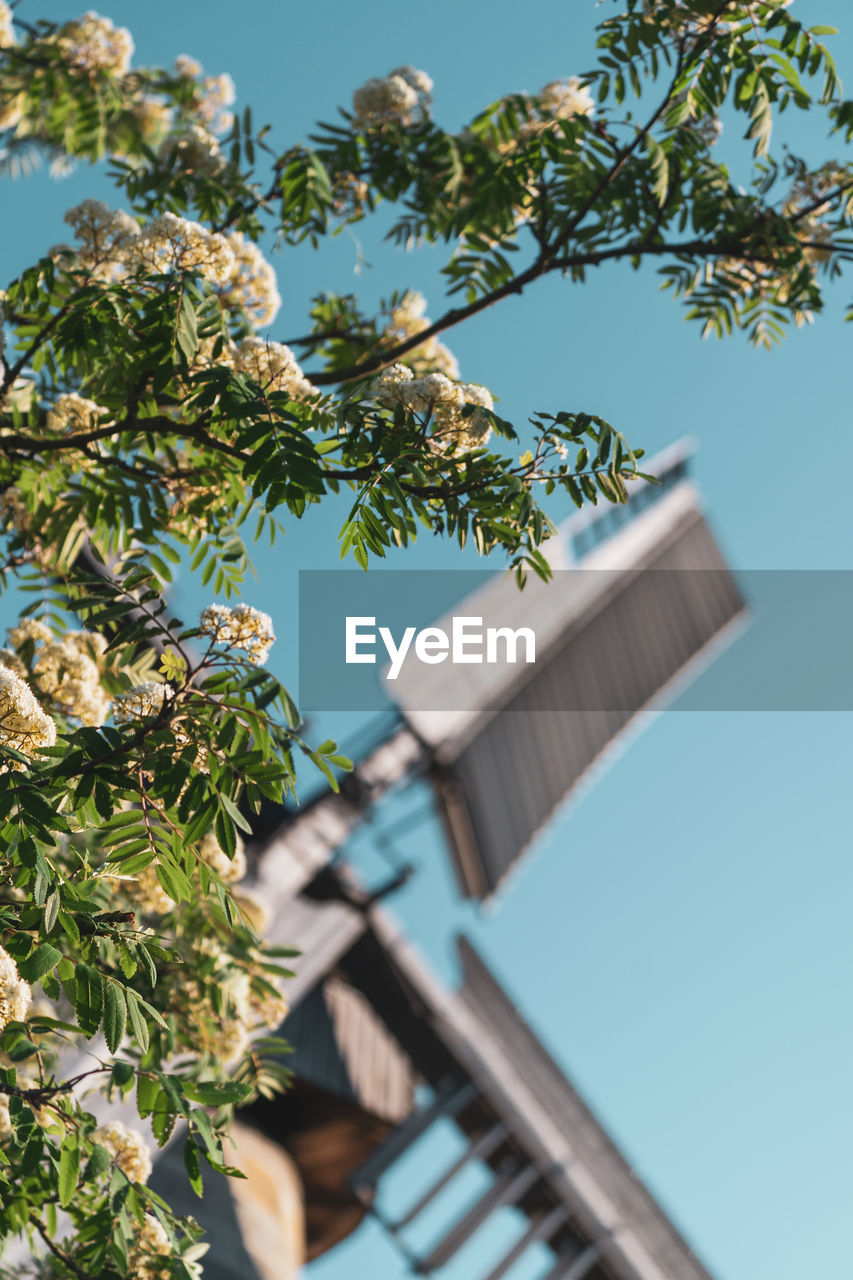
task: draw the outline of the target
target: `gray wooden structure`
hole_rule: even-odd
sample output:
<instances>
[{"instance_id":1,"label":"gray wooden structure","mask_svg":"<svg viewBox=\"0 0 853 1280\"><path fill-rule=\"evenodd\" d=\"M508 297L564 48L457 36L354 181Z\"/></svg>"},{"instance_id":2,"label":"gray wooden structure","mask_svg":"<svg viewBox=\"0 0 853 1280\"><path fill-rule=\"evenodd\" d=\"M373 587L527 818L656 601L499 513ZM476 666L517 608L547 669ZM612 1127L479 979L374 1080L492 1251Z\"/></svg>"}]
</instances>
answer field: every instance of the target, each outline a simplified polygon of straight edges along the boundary
<instances>
[{"instance_id":1,"label":"gray wooden structure","mask_svg":"<svg viewBox=\"0 0 853 1280\"><path fill-rule=\"evenodd\" d=\"M687 451L678 446L648 465L663 480L660 486L642 485L627 506L580 512L561 531L561 544L576 567L562 570L549 585L532 580L521 594L510 580L493 581L466 599L453 613L480 617L490 626L534 629L536 637L536 664L423 667L403 668L394 690L406 723L428 750L429 768L461 891L467 897L486 898L495 892L557 809L623 741L644 710L661 705L712 656L744 614L744 603L705 519L696 491L686 477Z\"/></svg>"},{"instance_id":2,"label":"gray wooden structure","mask_svg":"<svg viewBox=\"0 0 853 1280\"><path fill-rule=\"evenodd\" d=\"M299 1085L322 1089L328 1097L349 1098L374 1115L400 1096L397 1085L406 1076L428 1086L429 1100L412 1106L337 1187L343 1209L347 1195L375 1214L404 1253L414 1274L436 1275L501 1208L516 1207L524 1224L504 1257L470 1280L499 1280L536 1244L546 1246L551 1256L546 1280L710 1280L707 1272L466 939L458 940L462 982L455 993L438 982L381 907L371 905L348 874L327 873L319 897L316 884L297 900L287 925L299 946L324 938L321 968L333 977L296 987L297 1009L283 1030L297 1041L295 1068ZM329 985L364 1003L396 1044L392 1071L384 1041L360 1047L358 1079L340 1077L317 1035L309 1052L299 1049L299 1027L315 1020L318 1004L327 1004ZM424 1185L404 1214L390 1221L377 1208L376 1184L440 1120L452 1120L464 1139L464 1151L445 1168L424 1173ZM489 1173L488 1187L420 1254L406 1244L407 1234L447 1187L474 1161ZM278 1137L299 1165L305 1130L305 1101L298 1087L293 1095L254 1108L248 1117ZM338 1023L342 1055L353 1028ZM328 913L336 921L334 930L322 923ZM340 1151L328 1150L329 1159L340 1164Z\"/></svg>"}]
</instances>

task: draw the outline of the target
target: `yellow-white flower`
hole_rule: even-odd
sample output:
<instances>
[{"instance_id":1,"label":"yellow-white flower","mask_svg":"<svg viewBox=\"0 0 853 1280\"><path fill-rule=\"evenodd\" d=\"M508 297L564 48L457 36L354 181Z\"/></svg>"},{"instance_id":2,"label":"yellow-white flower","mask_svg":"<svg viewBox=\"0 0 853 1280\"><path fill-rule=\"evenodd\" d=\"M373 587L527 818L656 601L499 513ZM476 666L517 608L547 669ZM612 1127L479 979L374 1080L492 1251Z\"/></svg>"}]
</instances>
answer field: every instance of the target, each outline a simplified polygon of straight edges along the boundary
<instances>
[{"instance_id":1,"label":"yellow-white flower","mask_svg":"<svg viewBox=\"0 0 853 1280\"><path fill-rule=\"evenodd\" d=\"M0 48L6 48L12 46L15 42L15 37L13 27L13 18L12 11L6 0L0 0Z\"/></svg>"},{"instance_id":2,"label":"yellow-white flower","mask_svg":"<svg viewBox=\"0 0 853 1280\"><path fill-rule=\"evenodd\" d=\"M99 1143L112 1155L114 1164L126 1175L131 1182L146 1183L152 1171L151 1159L143 1135L137 1130L127 1127L120 1122L111 1122L96 1129L92 1136L93 1141Z\"/></svg>"},{"instance_id":3,"label":"yellow-white flower","mask_svg":"<svg viewBox=\"0 0 853 1280\"><path fill-rule=\"evenodd\" d=\"M0 664L0 746L8 746L29 756L40 748L54 745L56 741L56 727L52 718L43 710L26 682L8 667Z\"/></svg>"},{"instance_id":4,"label":"yellow-white flower","mask_svg":"<svg viewBox=\"0 0 853 1280\"><path fill-rule=\"evenodd\" d=\"M165 697L172 690L169 684L148 681L135 686L129 692L115 696L113 707L113 714L116 724L127 723L157 715L162 708Z\"/></svg>"},{"instance_id":5,"label":"yellow-white flower","mask_svg":"<svg viewBox=\"0 0 853 1280\"><path fill-rule=\"evenodd\" d=\"M264 391L285 393L293 400L300 401L310 399L317 395L316 389L305 377L290 348L282 344L251 335L243 339L237 346L234 357L235 368L250 377L260 385Z\"/></svg>"},{"instance_id":6,"label":"yellow-white flower","mask_svg":"<svg viewBox=\"0 0 853 1280\"><path fill-rule=\"evenodd\" d=\"M266 614L246 604L231 607L215 604L205 607L200 616L200 630L218 643L247 652L251 661L260 665L265 661L275 639L271 618Z\"/></svg>"},{"instance_id":7,"label":"yellow-white flower","mask_svg":"<svg viewBox=\"0 0 853 1280\"><path fill-rule=\"evenodd\" d=\"M116 28L110 20L99 15L93 11L89 11L80 18L64 24L50 40L60 48L69 66L88 72L105 71L122 77L129 69L134 47L130 32L125 28Z\"/></svg>"},{"instance_id":8,"label":"yellow-white flower","mask_svg":"<svg viewBox=\"0 0 853 1280\"><path fill-rule=\"evenodd\" d=\"M386 77L371 79L353 94L353 111L357 123L366 128L375 127L394 122L407 126L419 123L427 118L433 83L427 74L410 66L404 66L394 70Z\"/></svg>"},{"instance_id":9,"label":"yellow-white flower","mask_svg":"<svg viewBox=\"0 0 853 1280\"><path fill-rule=\"evenodd\" d=\"M32 999L30 985L20 976L15 960L0 946L0 1030L4 1029L10 1022L19 1022L25 1019Z\"/></svg>"}]
</instances>

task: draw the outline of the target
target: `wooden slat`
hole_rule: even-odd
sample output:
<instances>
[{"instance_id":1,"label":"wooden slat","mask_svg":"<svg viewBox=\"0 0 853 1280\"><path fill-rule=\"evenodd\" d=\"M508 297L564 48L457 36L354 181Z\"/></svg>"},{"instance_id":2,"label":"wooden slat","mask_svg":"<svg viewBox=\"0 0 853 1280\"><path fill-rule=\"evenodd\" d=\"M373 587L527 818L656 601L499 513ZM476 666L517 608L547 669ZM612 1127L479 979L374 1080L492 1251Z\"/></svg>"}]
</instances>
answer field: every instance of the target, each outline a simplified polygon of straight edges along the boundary
<instances>
[{"instance_id":1,"label":"wooden slat","mask_svg":"<svg viewBox=\"0 0 853 1280\"><path fill-rule=\"evenodd\" d=\"M423 1261L421 1269L426 1272L430 1272L446 1264L496 1209L515 1202L541 1177L535 1166L527 1165L518 1170L512 1170L498 1177L492 1185L457 1222Z\"/></svg>"},{"instance_id":2,"label":"wooden slat","mask_svg":"<svg viewBox=\"0 0 853 1280\"><path fill-rule=\"evenodd\" d=\"M477 1087L469 1081L465 1081L454 1088L438 1095L429 1106L413 1113L361 1167L353 1176L352 1185L356 1191L372 1187L381 1175L419 1138L440 1118L454 1115L477 1097Z\"/></svg>"},{"instance_id":3,"label":"wooden slat","mask_svg":"<svg viewBox=\"0 0 853 1280\"><path fill-rule=\"evenodd\" d=\"M604 1252L604 1246L600 1242L591 1245L578 1256L559 1258L554 1266L542 1280L584 1280L594 1265L602 1256Z\"/></svg>"},{"instance_id":4,"label":"wooden slat","mask_svg":"<svg viewBox=\"0 0 853 1280\"><path fill-rule=\"evenodd\" d=\"M393 1230L399 1230L410 1224L461 1171L473 1160L487 1158L507 1136L508 1130L504 1122L498 1122L467 1148L460 1156L402 1217L393 1224Z\"/></svg>"},{"instance_id":5,"label":"wooden slat","mask_svg":"<svg viewBox=\"0 0 853 1280\"><path fill-rule=\"evenodd\" d=\"M565 1205L559 1205L532 1222L506 1254L489 1273L485 1280L500 1280L531 1246L540 1241L547 1240L567 1219L568 1211Z\"/></svg>"}]
</instances>

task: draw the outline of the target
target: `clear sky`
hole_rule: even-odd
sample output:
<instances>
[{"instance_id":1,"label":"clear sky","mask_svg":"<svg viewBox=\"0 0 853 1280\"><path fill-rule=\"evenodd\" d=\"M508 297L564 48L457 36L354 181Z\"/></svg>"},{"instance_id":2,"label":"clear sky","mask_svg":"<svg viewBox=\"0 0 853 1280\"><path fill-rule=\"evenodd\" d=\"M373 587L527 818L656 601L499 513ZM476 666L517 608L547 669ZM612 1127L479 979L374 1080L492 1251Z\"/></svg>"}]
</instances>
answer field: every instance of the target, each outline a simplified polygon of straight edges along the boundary
<instances>
[{"instance_id":1,"label":"clear sky","mask_svg":"<svg viewBox=\"0 0 853 1280\"><path fill-rule=\"evenodd\" d=\"M553 825L494 910L482 915L457 901L434 822L427 822L398 841L402 855L419 863L420 873L393 908L446 980L455 978L449 938L459 924L468 929L532 1022L719 1280L794 1280L847 1275L853 1135L850 915L850 715L672 712L659 716L598 784ZM466 378L492 387L503 415L521 421L534 408L597 411L651 451L688 432L699 444L694 470L725 553L736 569L852 568L849 509L851 331L842 324L850 287L833 288L824 316L769 354L750 350L742 338L704 343L649 272L610 268L580 288L552 278L447 336ZM435 116L454 128L501 94L580 72L591 64L594 23L609 10L588 0L471 0L410 7L384 0L310 5L281 0L115 2L101 10L134 31L138 62L168 64L181 51L199 57L208 72L231 71L239 93L282 146L302 138L367 78L411 62L435 78ZM285 306L270 334L280 341L305 330L306 301L320 289L359 290L370 300L397 287L419 287L439 310L438 255L391 253L372 231L355 229L370 267L357 272L359 246L345 233L317 258L307 251L275 257ZM258 563L260 582L245 597L273 614L279 636L276 674L295 679L296 569L337 566L338 508L311 515ZM87 194L109 195L101 177L82 169L60 183L43 173L4 189L3 277L7 278L63 235L62 212ZM404 1271L384 1242L370 1228L311 1270L318 1280L367 1275L393 1280ZM842 32L832 41L843 79L853 82L853 11L848 0L794 0L803 21L834 23ZM473 566L452 549L426 541L393 567ZM837 153L840 144L791 119L791 142L819 161ZM24 17L75 17L67 2L23 0ZM352 850L368 878L383 872L366 829ZM730 124L719 146L742 167L744 149ZM416 809L425 798L410 794L380 820L386 824ZM177 597L189 617L202 596L183 582ZM336 731L334 715L316 727Z\"/></svg>"}]
</instances>

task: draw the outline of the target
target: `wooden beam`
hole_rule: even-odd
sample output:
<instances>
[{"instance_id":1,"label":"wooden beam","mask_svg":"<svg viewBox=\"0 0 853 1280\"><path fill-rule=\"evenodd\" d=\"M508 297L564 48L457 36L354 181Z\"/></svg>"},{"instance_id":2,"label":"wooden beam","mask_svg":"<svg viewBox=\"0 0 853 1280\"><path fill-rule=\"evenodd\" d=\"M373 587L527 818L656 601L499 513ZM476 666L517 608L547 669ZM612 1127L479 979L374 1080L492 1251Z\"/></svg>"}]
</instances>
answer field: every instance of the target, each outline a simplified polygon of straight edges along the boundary
<instances>
[{"instance_id":1,"label":"wooden beam","mask_svg":"<svg viewBox=\"0 0 853 1280\"><path fill-rule=\"evenodd\" d=\"M458 1221L422 1262L417 1270L428 1273L446 1264L495 1210L518 1200L540 1177L539 1169L533 1165L525 1164L519 1169L513 1169L500 1176L485 1193Z\"/></svg>"},{"instance_id":2,"label":"wooden beam","mask_svg":"<svg viewBox=\"0 0 853 1280\"><path fill-rule=\"evenodd\" d=\"M469 1080L437 1094L436 1098L426 1107L411 1114L352 1176L351 1183L356 1194L365 1189L373 1187L380 1176L434 1123L441 1118L454 1115L478 1096L477 1087Z\"/></svg>"},{"instance_id":3,"label":"wooden beam","mask_svg":"<svg viewBox=\"0 0 853 1280\"><path fill-rule=\"evenodd\" d=\"M461 1154L435 1183L430 1186L404 1216L394 1223L392 1229L396 1231L410 1224L458 1174L470 1161L487 1158L508 1135L507 1127L501 1120L484 1133Z\"/></svg>"},{"instance_id":4,"label":"wooden beam","mask_svg":"<svg viewBox=\"0 0 853 1280\"><path fill-rule=\"evenodd\" d=\"M526 1250L539 1241L546 1240L564 1223L568 1215L568 1208L561 1204L532 1222L507 1253L489 1273L485 1280L500 1280L510 1269Z\"/></svg>"},{"instance_id":5,"label":"wooden beam","mask_svg":"<svg viewBox=\"0 0 853 1280\"><path fill-rule=\"evenodd\" d=\"M575 1254L571 1257L558 1258L556 1264L545 1276L543 1280L582 1280L604 1253L604 1243L600 1241L591 1245L579 1255Z\"/></svg>"}]
</instances>

